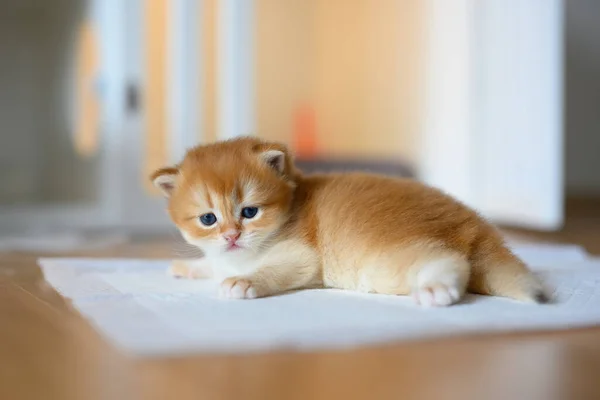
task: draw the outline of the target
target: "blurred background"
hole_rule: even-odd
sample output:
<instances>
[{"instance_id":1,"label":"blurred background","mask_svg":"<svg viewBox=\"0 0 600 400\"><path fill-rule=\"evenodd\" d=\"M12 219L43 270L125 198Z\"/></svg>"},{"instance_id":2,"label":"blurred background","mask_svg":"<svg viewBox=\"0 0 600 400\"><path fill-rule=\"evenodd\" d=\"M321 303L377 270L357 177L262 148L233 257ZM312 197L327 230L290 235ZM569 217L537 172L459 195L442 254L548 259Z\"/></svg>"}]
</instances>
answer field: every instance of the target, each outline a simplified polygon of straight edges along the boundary
<instances>
[{"instance_id":1,"label":"blurred background","mask_svg":"<svg viewBox=\"0 0 600 400\"><path fill-rule=\"evenodd\" d=\"M13 235L74 229L158 232L169 228L163 201L151 186L147 176L156 168L177 162L190 146L250 134L290 144L304 170L361 169L415 178L440 187L499 223L542 230L561 229L565 197L600 196L600 24L600 2L593 0L165 0L0 0L0 196L0 235Z\"/></svg>"}]
</instances>

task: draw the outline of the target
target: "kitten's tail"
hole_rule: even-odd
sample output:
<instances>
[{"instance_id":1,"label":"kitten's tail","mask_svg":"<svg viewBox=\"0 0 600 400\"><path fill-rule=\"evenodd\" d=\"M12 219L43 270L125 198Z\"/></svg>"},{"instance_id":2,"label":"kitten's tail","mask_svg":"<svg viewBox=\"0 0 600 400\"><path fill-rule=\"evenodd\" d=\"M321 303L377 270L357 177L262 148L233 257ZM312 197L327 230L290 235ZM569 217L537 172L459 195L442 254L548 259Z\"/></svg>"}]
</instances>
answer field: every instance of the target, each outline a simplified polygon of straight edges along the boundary
<instances>
[{"instance_id":1,"label":"kitten's tail","mask_svg":"<svg viewBox=\"0 0 600 400\"><path fill-rule=\"evenodd\" d=\"M491 230L477 238L473 244L471 258L472 269L468 288L469 292L487 295L506 297L528 302L543 303L547 302L548 298L541 283L531 272L522 261L507 248L499 234Z\"/></svg>"}]
</instances>

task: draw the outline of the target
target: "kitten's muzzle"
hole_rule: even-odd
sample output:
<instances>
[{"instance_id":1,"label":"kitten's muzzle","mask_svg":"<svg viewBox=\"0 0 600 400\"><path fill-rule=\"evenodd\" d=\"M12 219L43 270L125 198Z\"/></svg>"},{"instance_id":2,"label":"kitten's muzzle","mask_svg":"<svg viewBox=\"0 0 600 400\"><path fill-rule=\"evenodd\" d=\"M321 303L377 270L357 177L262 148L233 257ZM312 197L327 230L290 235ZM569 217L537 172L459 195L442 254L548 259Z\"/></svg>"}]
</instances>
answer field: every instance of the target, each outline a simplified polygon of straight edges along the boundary
<instances>
[{"instance_id":1,"label":"kitten's muzzle","mask_svg":"<svg viewBox=\"0 0 600 400\"><path fill-rule=\"evenodd\" d=\"M235 245L237 241L240 237L241 236L241 232L237 230L230 230L222 234L224 238L230 246Z\"/></svg>"}]
</instances>

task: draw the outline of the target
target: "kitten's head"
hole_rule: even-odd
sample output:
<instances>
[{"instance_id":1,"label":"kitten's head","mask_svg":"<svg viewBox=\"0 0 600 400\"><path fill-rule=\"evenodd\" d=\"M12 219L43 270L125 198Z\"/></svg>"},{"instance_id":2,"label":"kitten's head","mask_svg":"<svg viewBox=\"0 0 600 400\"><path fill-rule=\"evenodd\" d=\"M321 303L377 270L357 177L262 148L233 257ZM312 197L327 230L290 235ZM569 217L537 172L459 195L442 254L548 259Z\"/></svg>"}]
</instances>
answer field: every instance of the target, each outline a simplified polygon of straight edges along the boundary
<instances>
[{"instance_id":1,"label":"kitten's head","mask_svg":"<svg viewBox=\"0 0 600 400\"><path fill-rule=\"evenodd\" d=\"M168 213L187 241L201 249L206 255L215 256L226 254L243 254L247 252L257 253L273 233L277 231L287 219L295 186L296 172L286 146L277 143L265 142L255 138L246 137L193 148L187 153L183 161L177 166L159 169L151 177L154 183L169 199Z\"/></svg>"}]
</instances>

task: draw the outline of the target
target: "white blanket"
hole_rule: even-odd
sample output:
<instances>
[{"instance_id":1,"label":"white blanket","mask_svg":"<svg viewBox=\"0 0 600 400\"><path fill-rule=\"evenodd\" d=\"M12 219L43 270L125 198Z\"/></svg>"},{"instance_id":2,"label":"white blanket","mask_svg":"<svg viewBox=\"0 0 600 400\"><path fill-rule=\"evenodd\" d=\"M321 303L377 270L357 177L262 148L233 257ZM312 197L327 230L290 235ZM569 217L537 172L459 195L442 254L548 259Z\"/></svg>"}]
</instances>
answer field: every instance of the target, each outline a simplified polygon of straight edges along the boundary
<instances>
[{"instance_id":1,"label":"white blanket","mask_svg":"<svg viewBox=\"0 0 600 400\"><path fill-rule=\"evenodd\" d=\"M243 352L279 349L309 350L343 348L393 341L479 332L563 329L600 324L600 259L591 259L578 247L538 245L520 245L514 250L528 262L551 290L552 304L544 305L525 304L507 299L470 295L461 303L447 308L422 309L405 297L354 293L336 290L308 290L257 300L222 300L217 297L217 284L211 281L174 279L166 275L167 262L129 259L41 259L40 264L48 282L64 296L72 299L74 306L114 344L134 355L149 356L215 352Z\"/></svg>"}]
</instances>

